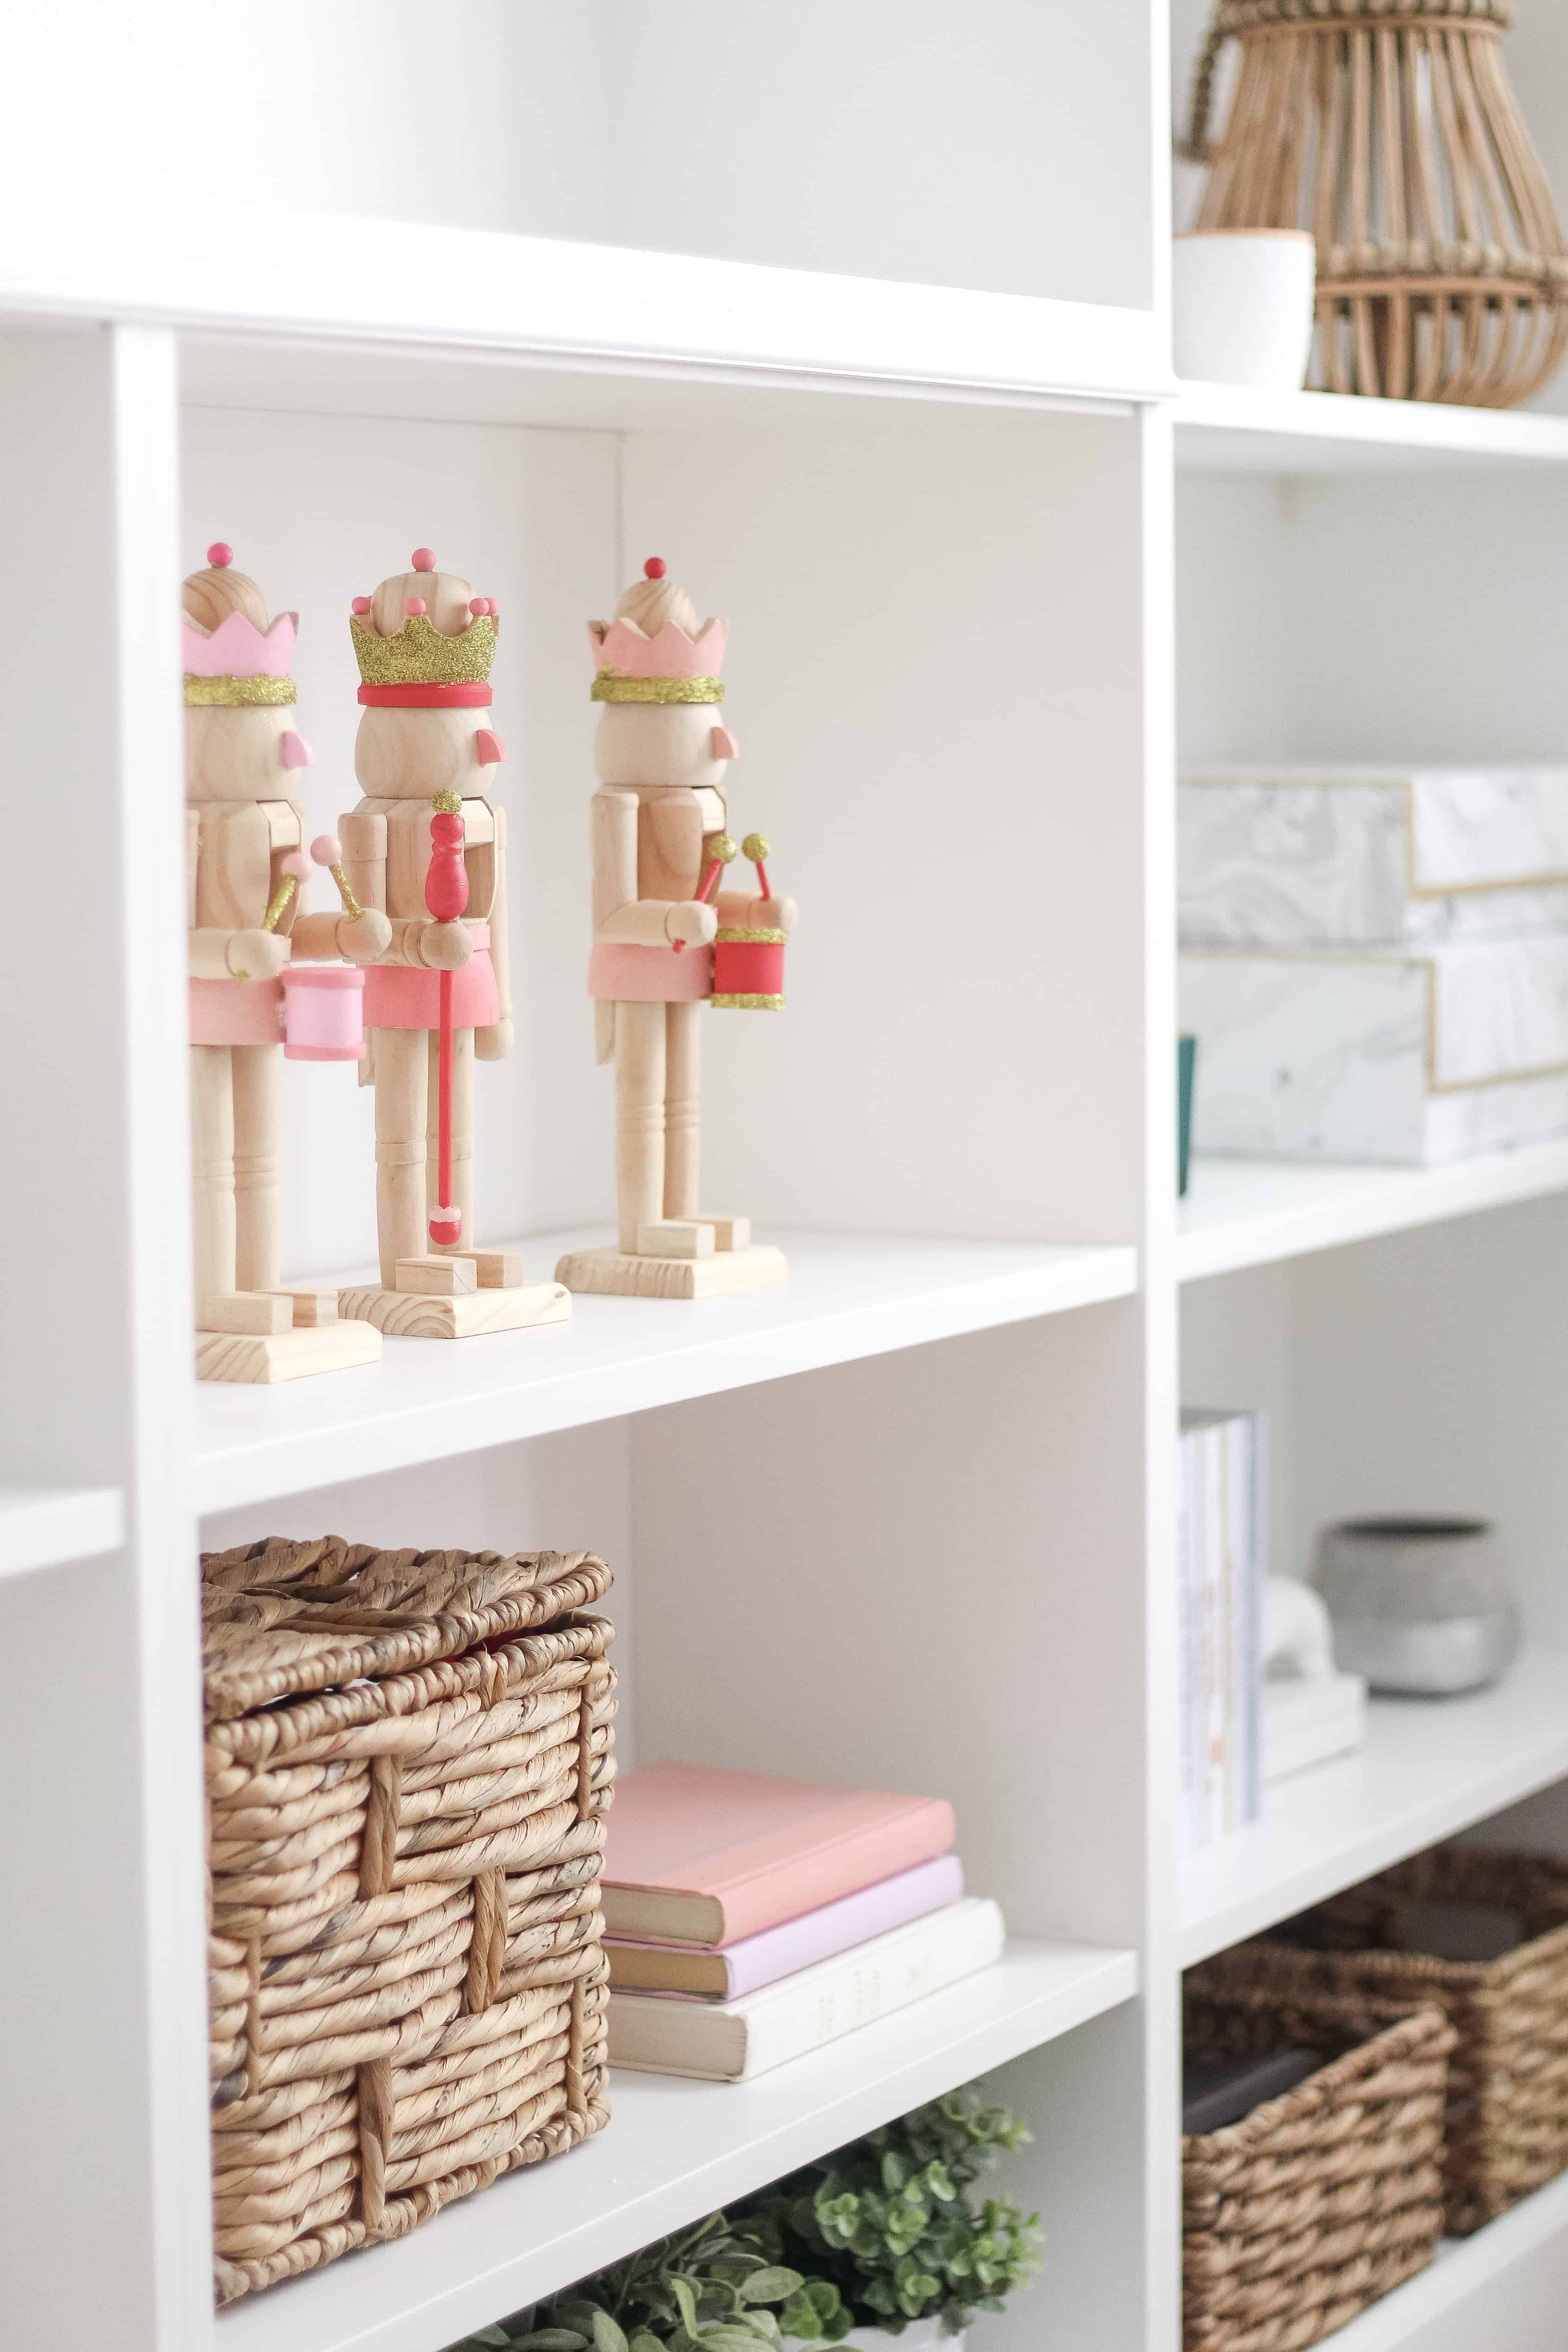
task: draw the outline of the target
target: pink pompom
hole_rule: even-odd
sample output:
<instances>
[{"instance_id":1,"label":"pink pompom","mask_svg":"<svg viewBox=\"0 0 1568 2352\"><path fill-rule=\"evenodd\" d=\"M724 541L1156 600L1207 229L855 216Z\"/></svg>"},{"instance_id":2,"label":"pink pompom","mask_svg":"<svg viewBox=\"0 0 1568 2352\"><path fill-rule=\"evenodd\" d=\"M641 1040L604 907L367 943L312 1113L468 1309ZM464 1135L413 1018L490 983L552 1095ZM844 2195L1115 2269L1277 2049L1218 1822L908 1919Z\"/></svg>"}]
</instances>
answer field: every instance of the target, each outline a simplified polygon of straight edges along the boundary
<instances>
[{"instance_id":1,"label":"pink pompom","mask_svg":"<svg viewBox=\"0 0 1568 2352\"><path fill-rule=\"evenodd\" d=\"M659 580L664 576L667 569L664 560L657 557L651 557L645 561L643 568L645 575L652 580Z\"/></svg>"},{"instance_id":2,"label":"pink pompom","mask_svg":"<svg viewBox=\"0 0 1568 2352\"><path fill-rule=\"evenodd\" d=\"M494 618L498 617L499 607L498 603L495 598L486 599L487 604L487 611L490 617Z\"/></svg>"},{"instance_id":3,"label":"pink pompom","mask_svg":"<svg viewBox=\"0 0 1568 2352\"><path fill-rule=\"evenodd\" d=\"M469 608L471 614L476 617L485 614L488 610L487 600L482 596L477 596L470 600Z\"/></svg>"},{"instance_id":4,"label":"pink pompom","mask_svg":"<svg viewBox=\"0 0 1568 2352\"><path fill-rule=\"evenodd\" d=\"M357 615L363 615L371 612L372 601L370 596L355 596L351 601L351 611Z\"/></svg>"},{"instance_id":5,"label":"pink pompom","mask_svg":"<svg viewBox=\"0 0 1568 2352\"><path fill-rule=\"evenodd\" d=\"M413 569L417 572L433 572L435 567L435 558L433 551L426 547L420 547L413 551L412 561Z\"/></svg>"},{"instance_id":6,"label":"pink pompom","mask_svg":"<svg viewBox=\"0 0 1568 2352\"><path fill-rule=\"evenodd\" d=\"M282 872L300 882L309 879L311 872L310 859L299 849L287 854L282 861Z\"/></svg>"},{"instance_id":7,"label":"pink pompom","mask_svg":"<svg viewBox=\"0 0 1568 2352\"><path fill-rule=\"evenodd\" d=\"M429 1220L430 1237L438 1244L450 1244L459 1239L461 1233L461 1213L457 1208L441 1205L434 1210Z\"/></svg>"},{"instance_id":8,"label":"pink pompom","mask_svg":"<svg viewBox=\"0 0 1568 2352\"><path fill-rule=\"evenodd\" d=\"M214 568L226 568L233 563L233 549L226 542L217 541L209 546L207 552L208 564Z\"/></svg>"},{"instance_id":9,"label":"pink pompom","mask_svg":"<svg viewBox=\"0 0 1568 2352\"><path fill-rule=\"evenodd\" d=\"M425 600L419 597L411 597L406 599L404 604L405 614L411 616L417 616L424 614L427 608Z\"/></svg>"}]
</instances>

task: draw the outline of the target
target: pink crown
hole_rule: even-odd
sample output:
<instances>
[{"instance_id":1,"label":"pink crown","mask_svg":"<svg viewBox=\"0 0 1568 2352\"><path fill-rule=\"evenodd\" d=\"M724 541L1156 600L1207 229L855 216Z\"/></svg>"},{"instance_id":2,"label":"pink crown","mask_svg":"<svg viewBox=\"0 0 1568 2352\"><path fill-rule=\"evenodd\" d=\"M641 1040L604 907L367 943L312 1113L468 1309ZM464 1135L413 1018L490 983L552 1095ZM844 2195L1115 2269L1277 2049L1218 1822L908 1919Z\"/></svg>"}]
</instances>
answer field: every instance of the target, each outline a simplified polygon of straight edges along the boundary
<instances>
[{"instance_id":1,"label":"pink crown","mask_svg":"<svg viewBox=\"0 0 1568 2352\"><path fill-rule=\"evenodd\" d=\"M182 642L184 671L193 677L288 678L297 635L297 615L286 613L277 616L264 635L244 613L233 610L210 635L186 620L182 621Z\"/></svg>"},{"instance_id":2,"label":"pink crown","mask_svg":"<svg viewBox=\"0 0 1568 2352\"><path fill-rule=\"evenodd\" d=\"M591 698L603 702L674 703L720 703L725 693L719 676L727 645L727 624L711 619L694 640L676 622L668 621L650 638L634 623L619 618L610 624L590 623L590 643L598 666Z\"/></svg>"}]
</instances>

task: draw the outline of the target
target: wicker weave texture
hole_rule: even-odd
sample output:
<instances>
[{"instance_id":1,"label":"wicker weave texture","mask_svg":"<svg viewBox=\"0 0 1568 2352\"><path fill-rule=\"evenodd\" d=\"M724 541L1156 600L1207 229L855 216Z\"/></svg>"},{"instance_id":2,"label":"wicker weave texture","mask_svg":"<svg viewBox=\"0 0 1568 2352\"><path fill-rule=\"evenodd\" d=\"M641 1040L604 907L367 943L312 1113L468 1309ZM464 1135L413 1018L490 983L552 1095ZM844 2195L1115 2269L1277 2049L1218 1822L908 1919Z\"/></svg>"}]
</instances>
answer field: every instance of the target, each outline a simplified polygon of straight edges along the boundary
<instances>
[{"instance_id":1,"label":"wicker weave texture","mask_svg":"<svg viewBox=\"0 0 1568 2352\"><path fill-rule=\"evenodd\" d=\"M1185 2041L1188 2057L1221 2058L1302 2047L1323 2053L1324 2064L1302 2084L1225 2129L1183 2140L1184 2352L1298 2352L1331 2333L1430 2263L1442 2226L1441 2153L1448 2054L1455 2037L1442 2012L1361 1996L1260 1990L1242 1948L1188 1972L1185 1998Z\"/></svg>"},{"instance_id":2,"label":"wicker weave texture","mask_svg":"<svg viewBox=\"0 0 1568 2352\"><path fill-rule=\"evenodd\" d=\"M1445 2168L1448 2231L1469 2234L1568 2168L1568 1864L1516 1853L1445 1844L1336 1898L1254 1948L1270 1984L1322 1986L1442 2006L1458 2036L1450 2069ZM1416 1906L1479 1906L1513 1915L1524 1941L1490 1962L1456 1962L1421 1953Z\"/></svg>"},{"instance_id":3,"label":"wicker weave texture","mask_svg":"<svg viewBox=\"0 0 1568 2352\"><path fill-rule=\"evenodd\" d=\"M387 1552L331 1538L313 1545L275 1540L204 1560L211 1929L211 2056L217 2294L220 2304L410 2228L504 2172L565 2150L605 2123L607 1984L598 1884L612 1763L613 1675L605 1659L611 1629L585 1611L609 1589L609 1571L592 1555Z\"/></svg>"},{"instance_id":4,"label":"wicker weave texture","mask_svg":"<svg viewBox=\"0 0 1568 2352\"><path fill-rule=\"evenodd\" d=\"M1568 344L1568 255L1552 193L1502 63L1500 40L1512 14L1501 0L1219 0L1195 86L1187 154L1212 166L1196 226L1200 230L1302 228L1316 237L1318 284L1315 381L1329 391L1506 407L1529 397L1557 367ZM1218 58L1229 37L1240 42L1240 67L1223 135L1211 145L1208 135Z\"/></svg>"}]
</instances>

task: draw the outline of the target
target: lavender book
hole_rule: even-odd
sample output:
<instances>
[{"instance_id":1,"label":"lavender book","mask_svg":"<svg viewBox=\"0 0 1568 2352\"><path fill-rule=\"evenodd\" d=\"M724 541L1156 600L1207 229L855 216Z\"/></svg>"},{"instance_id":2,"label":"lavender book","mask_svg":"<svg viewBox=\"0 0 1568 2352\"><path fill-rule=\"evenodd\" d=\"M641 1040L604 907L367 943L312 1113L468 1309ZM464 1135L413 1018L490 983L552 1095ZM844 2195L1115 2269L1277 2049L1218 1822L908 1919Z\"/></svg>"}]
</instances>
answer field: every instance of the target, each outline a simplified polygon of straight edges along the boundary
<instances>
[{"instance_id":1,"label":"lavender book","mask_svg":"<svg viewBox=\"0 0 1568 2352\"><path fill-rule=\"evenodd\" d=\"M612 1988L681 1999L735 2000L957 1901L964 1893L962 1865L950 1853L923 1864L719 1950L604 1938Z\"/></svg>"}]
</instances>

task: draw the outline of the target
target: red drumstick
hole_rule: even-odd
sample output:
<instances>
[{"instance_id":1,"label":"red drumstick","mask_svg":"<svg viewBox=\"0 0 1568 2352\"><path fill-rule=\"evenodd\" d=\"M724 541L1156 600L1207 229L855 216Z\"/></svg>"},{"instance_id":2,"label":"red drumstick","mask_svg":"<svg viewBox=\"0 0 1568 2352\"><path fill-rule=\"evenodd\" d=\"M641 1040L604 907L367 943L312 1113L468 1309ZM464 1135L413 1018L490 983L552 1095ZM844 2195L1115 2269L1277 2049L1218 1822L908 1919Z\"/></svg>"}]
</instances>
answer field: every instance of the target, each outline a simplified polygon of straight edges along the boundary
<instances>
[{"instance_id":1,"label":"red drumstick","mask_svg":"<svg viewBox=\"0 0 1568 2352\"><path fill-rule=\"evenodd\" d=\"M770 854L770 845L762 834L754 832L747 836L743 844L743 854L754 864L762 897L766 898L772 897L764 862Z\"/></svg>"},{"instance_id":2,"label":"red drumstick","mask_svg":"<svg viewBox=\"0 0 1568 2352\"><path fill-rule=\"evenodd\" d=\"M727 835L721 834L713 838L709 847L709 856L695 895L697 903L707 903L713 886L724 866L732 861L737 853L733 841ZM675 940L672 944L675 952L684 952L686 943L684 940Z\"/></svg>"},{"instance_id":3,"label":"red drumstick","mask_svg":"<svg viewBox=\"0 0 1568 2352\"><path fill-rule=\"evenodd\" d=\"M465 828L458 794L444 790L432 796L434 812L431 820L432 855L425 879L424 896L428 912L440 922L455 921L464 914L468 901L468 882L464 856ZM439 974L438 1153L438 1202L429 1219L430 1238L438 1244L453 1245L461 1236L461 1211L452 1201L452 1103L453 971L444 968Z\"/></svg>"}]
</instances>

